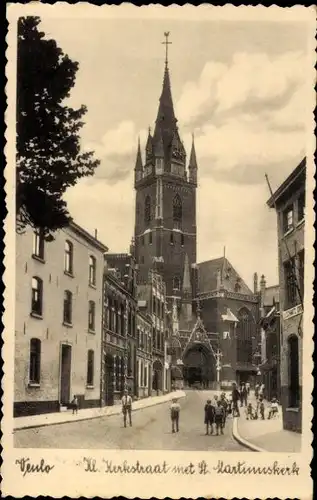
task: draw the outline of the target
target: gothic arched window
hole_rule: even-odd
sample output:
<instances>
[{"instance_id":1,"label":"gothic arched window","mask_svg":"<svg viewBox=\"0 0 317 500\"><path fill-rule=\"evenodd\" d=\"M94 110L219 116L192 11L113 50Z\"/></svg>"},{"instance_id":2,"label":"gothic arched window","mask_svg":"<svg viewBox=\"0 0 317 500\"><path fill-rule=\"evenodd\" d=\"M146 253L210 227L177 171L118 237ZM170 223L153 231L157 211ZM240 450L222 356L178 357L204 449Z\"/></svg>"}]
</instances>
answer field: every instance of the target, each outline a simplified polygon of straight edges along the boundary
<instances>
[{"instance_id":1,"label":"gothic arched window","mask_svg":"<svg viewBox=\"0 0 317 500\"><path fill-rule=\"evenodd\" d=\"M182 219L182 204L180 196L178 194L174 197L173 202L173 224L174 228L181 229Z\"/></svg>"},{"instance_id":2,"label":"gothic arched window","mask_svg":"<svg viewBox=\"0 0 317 500\"><path fill-rule=\"evenodd\" d=\"M151 219L151 201L150 196L146 196L144 206L144 222L146 227L148 227L150 225Z\"/></svg>"},{"instance_id":3,"label":"gothic arched window","mask_svg":"<svg viewBox=\"0 0 317 500\"><path fill-rule=\"evenodd\" d=\"M237 357L239 362L246 363L252 363L252 339L255 327L255 323L253 317L251 313L248 309L244 307L238 313L237 336Z\"/></svg>"},{"instance_id":4,"label":"gothic arched window","mask_svg":"<svg viewBox=\"0 0 317 500\"><path fill-rule=\"evenodd\" d=\"M180 280L179 276L174 276L173 279L173 290L180 290Z\"/></svg>"}]
</instances>

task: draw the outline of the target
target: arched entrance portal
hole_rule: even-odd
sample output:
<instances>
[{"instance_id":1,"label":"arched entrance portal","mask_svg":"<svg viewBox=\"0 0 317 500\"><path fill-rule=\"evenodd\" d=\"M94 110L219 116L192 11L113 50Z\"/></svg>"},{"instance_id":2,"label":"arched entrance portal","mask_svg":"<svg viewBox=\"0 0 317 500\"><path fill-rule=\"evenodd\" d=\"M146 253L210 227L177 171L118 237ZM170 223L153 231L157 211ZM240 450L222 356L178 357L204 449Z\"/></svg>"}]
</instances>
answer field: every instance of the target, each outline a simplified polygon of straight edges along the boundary
<instances>
[{"instance_id":1,"label":"arched entrance portal","mask_svg":"<svg viewBox=\"0 0 317 500\"><path fill-rule=\"evenodd\" d=\"M161 362L157 360L153 363L152 376L153 376L152 383L152 389L158 393L163 390L163 366Z\"/></svg>"},{"instance_id":2,"label":"arched entrance portal","mask_svg":"<svg viewBox=\"0 0 317 500\"><path fill-rule=\"evenodd\" d=\"M184 367L183 371L185 384L190 387L198 384L202 387L207 388L215 381L215 360L210 350L203 343L195 343L188 348L184 354L183 359Z\"/></svg>"}]
</instances>

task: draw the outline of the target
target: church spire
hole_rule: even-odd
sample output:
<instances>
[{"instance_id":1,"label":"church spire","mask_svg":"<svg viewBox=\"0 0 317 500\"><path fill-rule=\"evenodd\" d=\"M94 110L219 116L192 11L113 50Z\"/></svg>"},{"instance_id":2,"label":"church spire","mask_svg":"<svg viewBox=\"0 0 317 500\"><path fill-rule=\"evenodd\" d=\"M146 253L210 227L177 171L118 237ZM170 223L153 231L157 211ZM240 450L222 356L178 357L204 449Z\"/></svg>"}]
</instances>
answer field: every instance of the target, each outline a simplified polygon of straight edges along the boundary
<instances>
[{"instance_id":1,"label":"church spire","mask_svg":"<svg viewBox=\"0 0 317 500\"><path fill-rule=\"evenodd\" d=\"M143 168L142 159L140 143L140 137L138 137L138 144L136 160L135 166L135 170L141 170L141 172Z\"/></svg>"},{"instance_id":2,"label":"church spire","mask_svg":"<svg viewBox=\"0 0 317 500\"><path fill-rule=\"evenodd\" d=\"M195 146L194 138L194 134L192 134L192 144L190 156L189 165L189 181L195 184L197 184L197 168L198 170L197 162Z\"/></svg>"}]
</instances>

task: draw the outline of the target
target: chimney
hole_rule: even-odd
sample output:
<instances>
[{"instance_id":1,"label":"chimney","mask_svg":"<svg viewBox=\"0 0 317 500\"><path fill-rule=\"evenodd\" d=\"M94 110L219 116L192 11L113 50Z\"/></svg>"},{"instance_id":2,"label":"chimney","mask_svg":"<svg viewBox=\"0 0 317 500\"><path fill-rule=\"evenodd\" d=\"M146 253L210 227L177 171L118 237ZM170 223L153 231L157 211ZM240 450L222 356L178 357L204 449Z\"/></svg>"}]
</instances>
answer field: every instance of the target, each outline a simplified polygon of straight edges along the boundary
<instances>
[{"instance_id":1,"label":"chimney","mask_svg":"<svg viewBox=\"0 0 317 500\"><path fill-rule=\"evenodd\" d=\"M258 292L258 275L255 271L254 276L254 294L257 294Z\"/></svg>"}]
</instances>

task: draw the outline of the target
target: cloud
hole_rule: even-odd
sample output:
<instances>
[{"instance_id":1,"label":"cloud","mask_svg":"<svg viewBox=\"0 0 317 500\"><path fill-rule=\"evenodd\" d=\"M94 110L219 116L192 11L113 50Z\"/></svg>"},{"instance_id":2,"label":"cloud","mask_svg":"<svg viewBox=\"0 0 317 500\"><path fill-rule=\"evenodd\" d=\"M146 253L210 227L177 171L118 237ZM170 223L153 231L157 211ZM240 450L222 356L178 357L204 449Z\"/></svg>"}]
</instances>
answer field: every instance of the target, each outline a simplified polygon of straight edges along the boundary
<instances>
[{"instance_id":1,"label":"cloud","mask_svg":"<svg viewBox=\"0 0 317 500\"><path fill-rule=\"evenodd\" d=\"M287 95L289 89L301 85L305 81L306 61L303 53L298 51L270 57L265 53L247 53L243 52L234 54L230 64L207 61L197 82L186 82L176 107L179 119L184 125L189 125L197 120L201 116L206 117L211 110L217 115L242 107L251 103L256 104L268 105L273 101L278 108L278 99L282 100L283 96Z\"/></svg>"},{"instance_id":2,"label":"cloud","mask_svg":"<svg viewBox=\"0 0 317 500\"><path fill-rule=\"evenodd\" d=\"M95 156L100 159L101 163L97 170L93 179L103 179L107 181L112 185L126 178L134 168L137 149L138 137L140 136L141 146L145 143L147 132L144 130L138 131L133 121L125 120L118 124L115 128L109 130L104 134L99 142L96 141L85 144L84 149L95 151Z\"/></svg>"}]
</instances>

